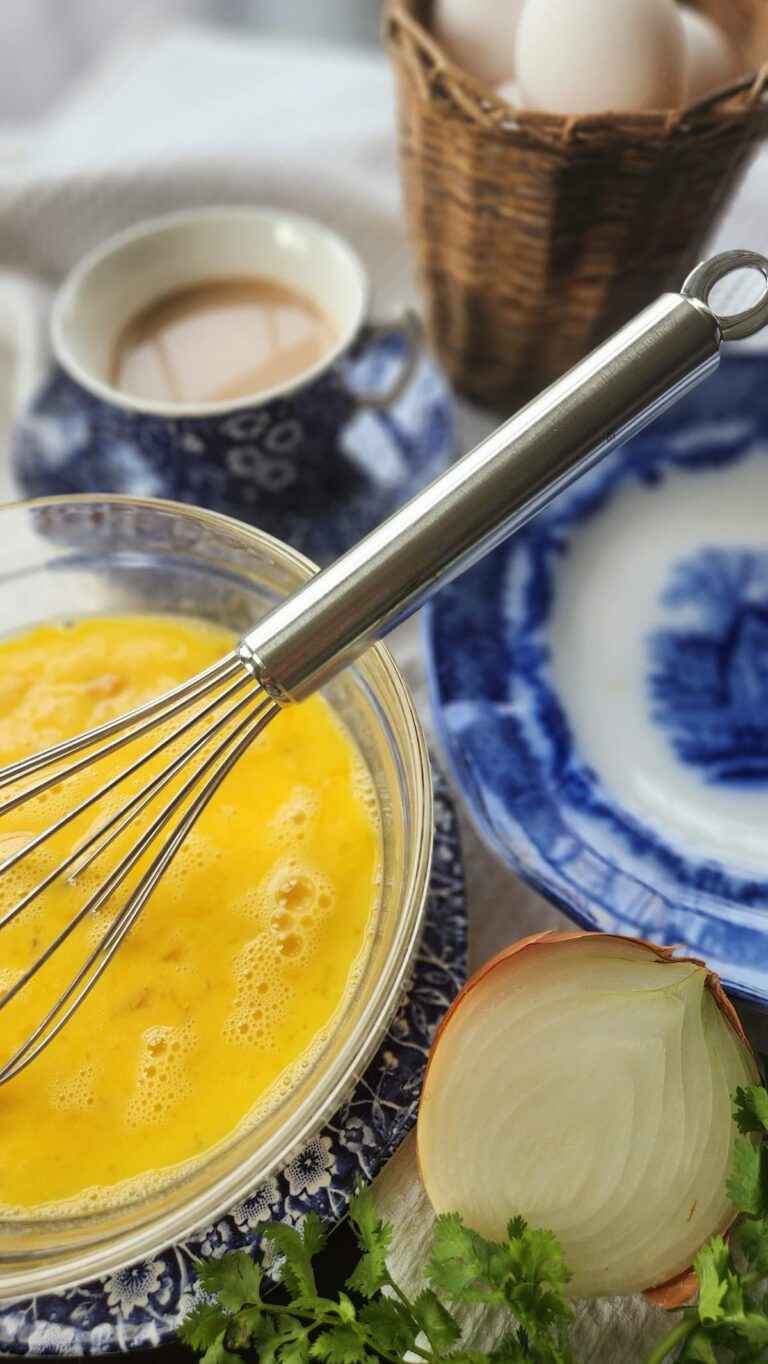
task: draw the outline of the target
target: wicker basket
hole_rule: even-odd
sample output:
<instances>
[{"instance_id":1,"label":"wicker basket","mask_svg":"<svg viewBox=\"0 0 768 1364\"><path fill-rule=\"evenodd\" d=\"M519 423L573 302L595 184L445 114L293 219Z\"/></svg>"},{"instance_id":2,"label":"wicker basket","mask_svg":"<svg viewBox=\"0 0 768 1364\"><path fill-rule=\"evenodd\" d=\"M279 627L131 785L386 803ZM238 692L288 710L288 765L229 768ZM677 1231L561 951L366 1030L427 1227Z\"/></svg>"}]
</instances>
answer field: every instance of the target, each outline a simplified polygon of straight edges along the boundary
<instances>
[{"instance_id":1,"label":"wicker basket","mask_svg":"<svg viewBox=\"0 0 768 1364\"><path fill-rule=\"evenodd\" d=\"M768 65L718 95L682 112L568 117L514 110L491 89L453 66L429 31L429 0L388 0L384 30L398 76L402 160L409 217L425 298L428 330L439 358L457 387L479 400L509 407L539 391L664 288L680 285L741 174L755 144L768 131ZM768 56L768 0L710 0L703 7L733 36L748 71Z\"/></svg>"}]
</instances>

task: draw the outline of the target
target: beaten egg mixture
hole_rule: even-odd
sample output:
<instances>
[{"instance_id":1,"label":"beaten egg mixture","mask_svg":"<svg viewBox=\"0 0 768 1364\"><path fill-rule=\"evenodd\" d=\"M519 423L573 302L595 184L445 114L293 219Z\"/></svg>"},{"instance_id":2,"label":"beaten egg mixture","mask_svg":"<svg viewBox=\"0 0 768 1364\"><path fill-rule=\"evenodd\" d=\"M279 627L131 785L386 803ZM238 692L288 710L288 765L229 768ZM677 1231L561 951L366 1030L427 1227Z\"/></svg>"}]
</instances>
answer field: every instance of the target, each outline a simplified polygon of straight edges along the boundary
<instances>
[{"instance_id":1,"label":"beaten egg mixture","mask_svg":"<svg viewBox=\"0 0 768 1364\"><path fill-rule=\"evenodd\" d=\"M49 1047L29 1067L0 1089L0 1216L109 1205L161 1181L164 1172L202 1155L278 1099L311 1061L351 988L373 926L379 891L381 841L375 792L355 745L325 700L316 697L280 713L228 775L90 996ZM84 618L0 641L0 766L119 715L210 666L233 646L228 633L182 617ZM7 990L132 845L123 834L113 848L72 880L59 880L0 934L0 987ZM105 911L91 913L50 963L0 1013L0 1051L3 1061L35 1026L100 937L120 903L119 896ZM4 858L127 765L137 750L134 744L0 820L0 858ZM0 879L0 914L5 912L99 822L139 787L131 777L110 797Z\"/></svg>"}]
</instances>

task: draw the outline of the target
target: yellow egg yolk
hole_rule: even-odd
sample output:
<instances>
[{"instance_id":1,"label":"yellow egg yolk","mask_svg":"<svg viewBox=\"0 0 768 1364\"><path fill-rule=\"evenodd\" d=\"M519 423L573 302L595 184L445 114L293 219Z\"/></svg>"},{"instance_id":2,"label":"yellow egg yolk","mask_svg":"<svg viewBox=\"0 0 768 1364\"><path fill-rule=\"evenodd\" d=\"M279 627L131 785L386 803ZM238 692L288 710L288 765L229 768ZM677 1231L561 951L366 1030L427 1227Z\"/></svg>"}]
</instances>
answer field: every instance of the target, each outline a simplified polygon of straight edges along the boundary
<instances>
[{"instance_id":1,"label":"yellow egg yolk","mask_svg":"<svg viewBox=\"0 0 768 1364\"><path fill-rule=\"evenodd\" d=\"M224 779L93 991L46 1050L0 1090L0 1213L20 1215L111 1205L155 1185L179 1166L203 1155L279 1099L314 1059L349 994L374 926L379 894L381 839L376 797L369 774L351 738L327 702L317 696L279 713ZM214 663L232 648L232 637L216 627L179 617L135 616L46 625L0 642L0 766L131 710ZM0 933L0 990L8 990L136 842L136 829L124 834L90 866L56 881ZM47 965L0 1012L0 1060L4 1061L35 1027L99 940L148 861L146 855L134 874L102 909L89 912ZM0 819L0 860L7 857L127 766L137 753L139 740ZM0 878L0 914L5 913L160 768L155 760ZM135 827L141 831L169 797L167 791Z\"/></svg>"}]
</instances>

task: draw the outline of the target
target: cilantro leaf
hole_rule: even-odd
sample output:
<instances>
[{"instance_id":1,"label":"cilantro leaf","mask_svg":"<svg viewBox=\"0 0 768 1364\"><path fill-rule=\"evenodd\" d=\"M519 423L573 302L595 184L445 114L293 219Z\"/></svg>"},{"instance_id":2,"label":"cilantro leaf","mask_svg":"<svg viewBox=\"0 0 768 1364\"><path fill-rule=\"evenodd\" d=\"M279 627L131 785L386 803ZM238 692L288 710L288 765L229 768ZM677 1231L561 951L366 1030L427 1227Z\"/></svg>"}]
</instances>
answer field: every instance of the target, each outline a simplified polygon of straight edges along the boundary
<instances>
[{"instance_id":1,"label":"cilantro leaf","mask_svg":"<svg viewBox=\"0 0 768 1364\"><path fill-rule=\"evenodd\" d=\"M280 1364L308 1364L310 1347L308 1338L305 1334L301 1335L292 1340L285 1341L280 1348ZM264 1364L260 1355L258 1364Z\"/></svg>"},{"instance_id":2,"label":"cilantro leaf","mask_svg":"<svg viewBox=\"0 0 768 1364\"><path fill-rule=\"evenodd\" d=\"M389 1248L392 1235L392 1227L379 1219L372 1193L368 1187L358 1186L350 1201L349 1218L360 1247L364 1252L381 1251L386 1252Z\"/></svg>"},{"instance_id":3,"label":"cilantro leaf","mask_svg":"<svg viewBox=\"0 0 768 1364\"><path fill-rule=\"evenodd\" d=\"M702 1321L714 1321L724 1315L723 1303L728 1291L728 1277L731 1266L731 1257L730 1252L722 1237L718 1235L703 1247L695 1259L694 1264L699 1283L699 1301L698 1308L699 1316Z\"/></svg>"},{"instance_id":4,"label":"cilantro leaf","mask_svg":"<svg viewBox=\"0 0 768 1364\"><path fill-rule=\"evenodd\" d=\"M561 1248L552 1233L529 1229L523 1219L512 1219L508 1228L511 1236L507 1245L492 1242L467 1229L456 1214L437 1218L433 1255L427 1271L434 1286L454 1301L506 1304L539 1350L539 1357L556 1363L571 1358L565 1346L567 1329L573 1318L573 1311L562 1295L562 1288L571 1278ZM517 1340L512 1356L527 1352L524 1342ZM508 1355L513 1348L509 1341L505 1347Z\"/></svg>"},{"instance_id":5,"label":"cilantro leaf","mask_svg":"<svg viewBox=\"0 0 768 1364\"><path fill-rule=\"evenodd\" d=\"M514 1237L510 1236L509 1256L517 1277L527 1282L545 1282L553 1286L566 1284L572 1276L565 1262L562 1249L554 1235L550 1231L528 1229L523 1223L523 1230Z\"/></svg>"},{"instance_id":6,"label":"cilantro leaf","mask_svg":"<svg viewBox=\"0 0 768 1364\"><path fill-rule=\"evenodd\" d=\"M573 1310L561 1295L538 1284L523 1283L518 1285L511 1284L507 1291L507 1304L530 1336L538 1341L554 1328L557 1333L559 1327L569 1325L574 1315Z\"/></svg>"},{"instance_id":7,"label":"cilantro leaf","mask_svg":"<svg viewBox=\"0 0 768 1364\"><path fill-rule=\"evenodd\" d=\"M768 1346L768 1319L763 1312L750 1311L745 1314L743 1319L739 1325L739 1331L742 1339L755 1346ZM761 1350L761 1357L764 1357Z\"/></svg>"},{"instance_id":8,"label":"cilantro leaf","mask_svg":"<svg viewBox=\"0 0 768 1364\"><path fill-rule=\"evenodd\" d=\"M347 1287L368 1299L372 1299L389 1280L386 1261L392 1237L392 1227L379 1219L370 1189L358 1187L350 1202L349 1217L358 1245L362 1252L360 1260L347 1281Z\"/></svg>"},{"instance_id":9,"label":"cilantro leaf","mask_svg":"<svg viewBox=\"0 0 768 1364\"><path fill-rule=\"evenodd\" d=\"M754 1219L745 1219L738 1223L733 1234L735 1242L738 1248L748 1261L753 1269L764 1275L768 1275L768 1218Z\"/></svg>"},{"instance_id":10,"label":"cilantro leaf","mask_svg":"<svg viewBox=\"0 0 768 1364\"><path fill-rule=\"evenodd\" d=\"M768 1172L766 1165L764 1148L747 1138L737 1139L734 1147L732 1172L726 1183L726 1192L738 1211L760 1217L768 1215Z\"/></svg>"},{"instance_id":11,"label":"cilantro leaf","mask_svg":"<svg viewBox=\"0 0 768 1364\"><path fill-rule=\"evenodd\" d=\"M361 1310L359 1319L372 1338L381 1346L396 1356L402 1356L412 1349L418 1334L418 1327L403 1304L391 1298L380 1298L368 1303Z\"/></svg>"},{"instance_id":12,"label":"cilantro leaf","mask_svg":"<svg viewBox=\"0 0 768 1364\"><path fill-rule=\"evenodd\" d=\"M738 1087L733 1098L734 1106L734 1119L737 1125L739 1132L745 1135L752 1133L768 1134L768 1091L758 1084L744 1088Z\"/></svg>"},{"instance_id":13,"label":"cilantro leaf","mask_svg":"<svg viewBox=\"0 0 768 1364\"><path fill-rule=\"evenodd\" d=\"M503 1272L504 1247L486 1240L466 1227L458 1214L442 1214L436 1219L432 1255L427 1267L427 1273L434 1286L453 1300L469 1302L480 1301L502 1303L503 1299L502 1285L506 1276Z\"/></svg>"},{"instance_id":14,"label":"cilantro leaf","mask_svg":"<svg viewBox=\"0 0 768 1364\"><path fill-rule=\"evenodd\" d=\"M202 1357L203 1364L241 1364L240 1356L227 1348L223 1336L212 1343L205 1352Z\"/></svg>"},{"instance_id":15,"label":"cilantro leaf","mask_svg":"<svg viewBox=\"0 0 768 1364\"><path fill-rule=\"evenodd\" d=\"M339 1303L333 1299L314 1294L303 1297L293 1297L291 1303L291 1309L319 1316L325 1315L340 1316Z\"/></svg>"},{"instance_id":16,"label":"cilantro leaf","mask_svg":"<svg viewBox=\"0 0 768 1364\"><path fill-rule=\"evenodd\" d=\"M694 1333L682 1355L683 1360L703 1360L705 1364L718 1359L717 1349L708 1353L707 1341L714 1347L721 1346L729 1351L729 1358L745 1360L757 1359L755 1348L768 1346L768 1316L753 1302L747 1287L748 1281L740 1277L736 1270L731 1254L722 1237L715 1237L696 1256L695 1265L700 1284L698 1311L701 1328Z\"/></svg>"},{"instance_id":17,"label":"cilantro leaf","mask_svg":"<svg viewBox=\"0 0 768 1364\"><path fill-rule=\"evenodd\" d=\"M217 1298L219 1305L228 1311L236 1312L246 1305L258 1304L261 1300L260 1292L263 1275L261 1268L246 1251L238 1251L213 1260L201 1262L198 1267L199 1282L206 1293Z\"/></svg>"},{"instance_id":18,"label":"cilantro leaf","mask_svg":"<svg viewBox=\"0 0 768 1364\"><path fill-rule=\"evenodd\" d=\"M489 1356L489 1364L529 1364L532 1358L529 1348L515 1335L508 1335L501 1343Z\"/></svg>"},{"instance_id":19,"label":"cilantro leaf","mask_svg":"<svg viewBox=\"0 0 768 1364\"><path fill-rule=\"evenodd\" d=\"M355 1306L345 1293L340 1291L338 1301L337 1308L340 1319L347 1322L355 1321L357 1316Z\"/></svg>"},{"instance_id":20,"label":"cilantro leaf","mask_svg":"<svg viewBox=\"0 0 768 1364\"><path fill-rule=\"evenodd\" d=\"M680 1364L718 1364L718 1360L709 1336L697 1330L686 1342L682 1352L679 1357Z\"/></svg>"},{"instance_id":21,"label":"cilantro leaf","mask_svg":"<svg viewBox=\"0 0 768 1364\"><path fill-rule=\"evenodd\" d=\"M260 1306L252 1306L241 1309L230 1320L226 1335L226 1345L235 1350L241 1350L250 1344L256 1334L260 1331L263 1321L263 1314Z\"/></svg>"},{"instance_id":22,"label":"cilantro leaf","mask_svg":"<svg viewBox=\"0 0 768 1364\"><path fill-rule=\"evenodd\" d=\"M377 1251L372 1251L363 1254L346 1281L346 1287L368 1300L372 1300L381 1289L388 1282L388 1272L384 1255Z\"/></svg>"},{"instance_id":23,"label":"cilantro leaf","mask_svg":"<svg viewBox=\"0 0 768 1364\"><path fill-rule=\"evenodd\" d=\"M196 1303L178 1328L177 1333L182 1342L197 1351L203 1352L218 1339L222 1339L231 1319L220 1307L212 1303Z\"/></svg>"},{"instance_id":24,"label":"cilantro leaf","mask_svg":"<svg viewBox=\"0 0 768 1364\"><path fill-rule=\"evenodd\" d=\"M241 1364L240 1357L227 1348L226 1341L229 1326L232 1320L230 1316L211 1304L197 1304L177 1330L182 1342L201 1353L206 1364Z\"/></svg>"},{"instance_id":25,"label":"cilantro leaf","mask_svg":"<svg viewBox=\"0 0 768 1364\"><path fill-rule=\"evenodd\" d=\"M446 1350L458 1342L461 1334L460 1329L455 1319L431 1289L424 1289L412 1304L413 1316L435 1350L440 1351Z\"/></svg>"},{"instance_id":26,"label":"cilantro leaf","mask_svg":"<svg viewBox=\"0 0 768 1364\"><path fill-rule=\"evenodd\" d=\"M283 1255L284 1259L280 1269L281 1279L289 1293L294 1297L313 1298L317 1290L311 1258L325 1245L325 1233L319 1218L310 1213L305 1219L301 1232L285 1223L270 1223L263 1229L263 1235L277 1252Z\"/></svg>"},{"instance_id":27,"label":"cilantro leaf","mask_svg":"<svg viewBox=\"0 0 768 1364\"><path fill-rule=\"evenodd\" d=\"M321 1220L316 1214L310 1212L305 1217L302 1224L301 1233L304 1249L310 1260L314 1259L324 1249L327 1242L327 1234L326 1229Z\"/></svg>"},{"instance_id":28,"label":"cilantro leaf","mask_svg":"<svg viewBox=\"0 0 768 1364\"><path fill-rule=\"evenodd\" d=\"M367 1364L372 1357L367 1353L359 1331L349 1324L342 1324L323 1332L315 1338L310 1348L310 1358L322 1360L327 1364Z\"/></svg>"},{"instance_id":29,"label":"cilantro leaf","mask_svg":"<svg viewBox=\"0 0 768 1364\"><path fill-rule=\"evenodd\" d=\"M257 1336L253 1343L256 1349L259 1364L278 1364L278 1350L284 1342L284 1336L282 1339L271 1318L265 1317Z\"/></svg>"}]
</instances>

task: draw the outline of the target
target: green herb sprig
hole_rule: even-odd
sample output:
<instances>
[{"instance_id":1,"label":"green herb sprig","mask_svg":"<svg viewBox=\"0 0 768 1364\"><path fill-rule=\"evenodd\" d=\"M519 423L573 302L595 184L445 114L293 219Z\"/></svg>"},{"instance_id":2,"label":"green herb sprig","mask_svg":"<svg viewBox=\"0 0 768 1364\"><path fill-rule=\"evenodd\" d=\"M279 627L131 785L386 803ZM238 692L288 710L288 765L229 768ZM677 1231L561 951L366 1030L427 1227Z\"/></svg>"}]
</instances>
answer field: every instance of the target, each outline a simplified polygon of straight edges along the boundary
<instances>
[{"instance_id":1,"label":"green herb sprig","mask_svg":"<svg viewBox=\"0 0 768 1364\"><path fill-rule=\"evenodd\" d=\"M334 1299L318 1294L313 1262L327 1241L320 1219L309 1214L300 1232L283 1224L268 1224L263 1235L282 1261L280 1272L287 1304L276 1300L260 1266L244 1251L199 1264L199 1282L209 1300L196 1305L178 1331L181 1339L202 1355L202 1364L240 1364L242 1352L253 1352L260 1364L401 1364L407 1354L427 1364L578 1364L567 1337L575 1313L563 1293L570 1277L561 1248L551 1232L530 1229L521 1217L510 1221L505 1242L491 1242L464 1226L458 1214L438 1216L426 1276L431 1286L412 1299L395 1283L386 1263L394 1229L379 1219L370 1191L359 1189L351 1202L349 1218L361 1255L343 1290ZM758 1085L736 1091L733 1114L739 1130L727 1193L742 1215L728 1243L719 1235L705 1245L694 1260L700 1288L697 1305L685 1309L671 1330L650 1355L645 1364L753 1364L768 1359L768 1298L758 1287L768 1275L768 1090ZM449 1307L461 1303L484 1304L509 1311L509 1332L495 1350L486 1354L461 1345L461 1327Z\"/></svg>"},{"instance_id":2,"label":"green herb sprig","mask_svg":"<svg viewBox=\"0 0 768 1364\"><path fill-rule=\"evenodd\" d=\"M646 1364L659 1364L672 1358L680 1364L753 1364L768 1359L768 1296L758 1288L768 1273L768 1091L761 1085L739 1088L734 1097L734 1119L741 1134L735 1143L731 1175L726 1183L727 1193L741 1215L727 1244L719 1235L705 1245L694 1260L699 1286L698 1304L684 1311L679 1323L650 1356Z\"/></svg>"},{"instance_id":3,"label":"green herb sprig","mask_svg":"<svg viewBox=\"0 0 768 1364\"><path fill-rule=\"evenodd\" d=\"M262 1364L307 1364L312 1359L334 1364L399 1364L408 1352L426 1364L450 1359L465 1364L523 1364L576 1364L565 1339L574 1313L561 1292L570 1277L556 1239L548 1232L532 1231L520 1217L510 1223L505 1243L491 1243L465 1227L456 1214L437 1218L432 1256L426 1270L431 1285L411 1300L395 1281L386 1264L393 1228L379 1219L369 1190L359 1190L352 1200L349 1217L361 1255L343 1291L334 1300L318 1295L312 1261L326 1243L321 1221L310 1213L299 1232L284 1224L270 1224L263 1235L283 1258L280 1278L291 1301L285 1306L263 1297L263 1271L244 1251L199 1265L200 1285L214 1301L197 1305L179 1330L182 1340L203 1354L203 1364L238 1364L237 1352L249 1346ZM460 1349L461 1329L445 1302L507 1306L513 1318L509 1335L491 1355Z\"/></svg>"}]
</instances>

